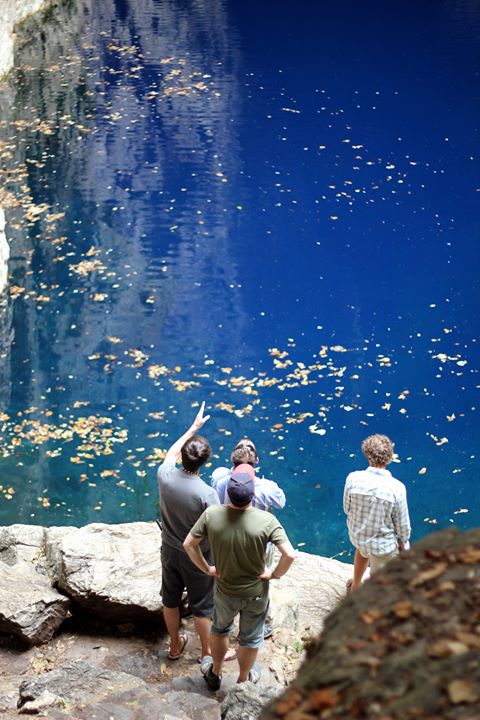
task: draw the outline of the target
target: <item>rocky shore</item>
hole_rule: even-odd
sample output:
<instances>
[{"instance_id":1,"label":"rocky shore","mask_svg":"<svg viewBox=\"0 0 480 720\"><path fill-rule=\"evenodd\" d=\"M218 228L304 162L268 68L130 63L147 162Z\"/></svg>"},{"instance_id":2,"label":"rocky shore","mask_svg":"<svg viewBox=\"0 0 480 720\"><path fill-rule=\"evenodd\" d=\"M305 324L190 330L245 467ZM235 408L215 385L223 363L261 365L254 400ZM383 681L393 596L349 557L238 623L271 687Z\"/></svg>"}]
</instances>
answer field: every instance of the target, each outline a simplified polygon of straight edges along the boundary
<instances>
[{"instance_id":1,"label":"rocky shore","mask_svg":"<svg viewBox=\"0 0 480 720\"><path fill-rule=\"evenodd\" d=\"M51 718L111 718L129 720L146 717L184 720L258 717L263 704L283 691L287 683L293 679L303 657L305 643L320 632L325 618L344 596L346 580L351 576L351 565L301 552L288 575L271 585L274 633L260 653L263 676L258 685L236 686L237 662L227 663L221 691L213 697L204 684L197 662L199 648L187 607L183 622L190 641L180 661L168 662L160 594L160 533L156 523L132 523L119 525L94 524L81 528L14 525L0 530L0 717L16 717L20 714L47 714Z\"/></svg>"}]
</instances>

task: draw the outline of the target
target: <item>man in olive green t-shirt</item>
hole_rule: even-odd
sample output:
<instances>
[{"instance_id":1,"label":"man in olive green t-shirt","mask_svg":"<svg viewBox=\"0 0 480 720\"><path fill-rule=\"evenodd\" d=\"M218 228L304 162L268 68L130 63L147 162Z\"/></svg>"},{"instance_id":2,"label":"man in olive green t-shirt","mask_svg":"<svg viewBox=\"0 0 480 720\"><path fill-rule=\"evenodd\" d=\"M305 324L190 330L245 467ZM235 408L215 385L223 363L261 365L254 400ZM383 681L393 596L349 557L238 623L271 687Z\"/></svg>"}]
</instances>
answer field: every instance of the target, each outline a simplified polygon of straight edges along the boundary
<instances>
[{"instance_id":1,"label":"man in olive green t-shirt","mask_svg":"<svg viewBox=\"0 0 480 720\"><path fill-rule=\"evenodd\" d=\"M212 663L201 667L210 690L218 690L221 683L221 673L223 661L228 648L228 638L236 614L240 614L239 647L237 655L239 666L239 682L251 681L256 682L260 674L255 662L259 647L263 640L263 628L269 604L268 593L270 579L278 579L288 570L294 559L294 551L282 526L272 514L252 507L254 492L254 469L249 465L239 465L231 474L227 487L230 505L209 506L193 526L184 543L184 547L191 560L200 570L216 579L214 595L214 613L211 633ZM273 572L265 567L265 552L268 541L274 543L282 555ZM208 565L199 545L207 537L214 556L215 566Z\"/></svg>"}]
</instances>

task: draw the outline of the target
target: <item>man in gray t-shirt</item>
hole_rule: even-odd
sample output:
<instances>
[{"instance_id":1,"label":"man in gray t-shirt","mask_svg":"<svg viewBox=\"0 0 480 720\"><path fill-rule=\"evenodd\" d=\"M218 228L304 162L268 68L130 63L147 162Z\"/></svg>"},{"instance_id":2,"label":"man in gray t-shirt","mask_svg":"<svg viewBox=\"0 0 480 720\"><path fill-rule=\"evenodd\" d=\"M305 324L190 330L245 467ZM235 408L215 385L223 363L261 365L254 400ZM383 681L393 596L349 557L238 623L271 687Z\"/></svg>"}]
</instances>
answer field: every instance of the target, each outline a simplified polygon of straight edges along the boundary
<instances>
[{"instance_id":1,"label":"man in gray t-shirt","mask_svg":"<svg viewBox=\"0 0 480 720\"><path fill-rule=\"evenodd\" d=\"M186 587L195 627L200 640L202 658L210 655L210 629L213 610L213 578L206 577L189 559L183 547L183 543L190 529L207 507L219 503L217 492L201 480L197 473L199 469L211 456L211 449L207 440L196 433L211 416L203 416L204 406L204 402L190 428L169 449L163 462L158 469L158 482L162 520L162 590L163 614L170 638L169 659L174 660L179 659L187 643L187 635L180 633L180 605L183 592ZM176 468L176 459L181 454L182 468ZM210 557L208 540L202 549Z\"/></svg>"}]
</instances>

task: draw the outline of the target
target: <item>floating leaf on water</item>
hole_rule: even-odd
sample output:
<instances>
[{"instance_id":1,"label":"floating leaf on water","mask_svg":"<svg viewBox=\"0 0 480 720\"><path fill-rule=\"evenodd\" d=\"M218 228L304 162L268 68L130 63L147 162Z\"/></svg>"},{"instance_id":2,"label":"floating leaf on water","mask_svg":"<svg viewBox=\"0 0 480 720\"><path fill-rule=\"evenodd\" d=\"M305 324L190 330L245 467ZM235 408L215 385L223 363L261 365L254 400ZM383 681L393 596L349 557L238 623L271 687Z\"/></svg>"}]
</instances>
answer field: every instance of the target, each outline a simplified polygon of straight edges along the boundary
<instances>
[{"instance_id":1,"label":"floating leaf on water","mask_svg":"<svg viewBox=\"0 0 480 720\"><path fill-rule=\"evenodd\" d=\"M309 426L309 431L314 434L317 434L322 436L326 434L326 429L322 427L319 427L317 423L314 424Z\"/></svg>"}]
</instances>

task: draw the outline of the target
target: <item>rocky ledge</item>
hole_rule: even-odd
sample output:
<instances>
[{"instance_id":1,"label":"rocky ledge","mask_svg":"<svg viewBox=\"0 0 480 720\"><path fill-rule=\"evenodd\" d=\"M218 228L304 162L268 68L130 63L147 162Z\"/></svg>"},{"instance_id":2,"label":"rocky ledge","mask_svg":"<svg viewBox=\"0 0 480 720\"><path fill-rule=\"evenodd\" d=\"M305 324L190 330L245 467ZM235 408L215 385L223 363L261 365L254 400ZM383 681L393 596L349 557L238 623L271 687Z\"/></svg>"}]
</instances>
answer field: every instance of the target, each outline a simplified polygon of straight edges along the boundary
<instances>
[{"instance_id":1,"label":"rocky ledge","mask_svg":"<svg viewBox=\"0 0 480 720\"><path fill-rule=\"evenodd\" d=\"M351 576L351 565L299 552L291 571L280 581L270 584L274 634L259 653L264 673L259 684L236 686L237 662L227 663L221 691L213 697L204 684L197 662L199 648L187 607L183 621L190 643L179 662L168 661L160 594L160 533L156 523L132 523L120 525L93 524L82 528L14 525L0 530L0 717L16 717L20 714L48 714L49 719L64 717L128 720L147 717L175 720L214 720L221 717L256 718L267 701L279 694L294 676L303 655L304 644L321 631L325 617L344 596L346 580Z\"/></svg>"}]
</instances>

